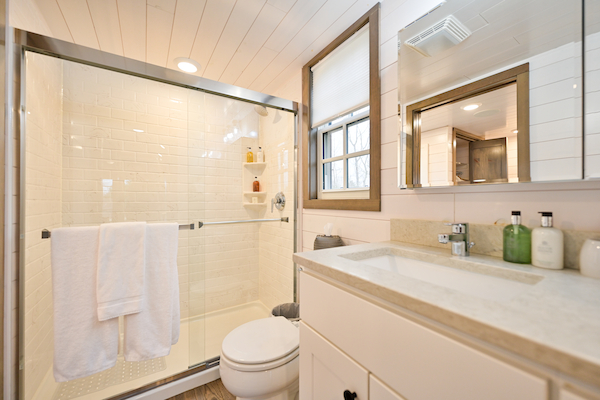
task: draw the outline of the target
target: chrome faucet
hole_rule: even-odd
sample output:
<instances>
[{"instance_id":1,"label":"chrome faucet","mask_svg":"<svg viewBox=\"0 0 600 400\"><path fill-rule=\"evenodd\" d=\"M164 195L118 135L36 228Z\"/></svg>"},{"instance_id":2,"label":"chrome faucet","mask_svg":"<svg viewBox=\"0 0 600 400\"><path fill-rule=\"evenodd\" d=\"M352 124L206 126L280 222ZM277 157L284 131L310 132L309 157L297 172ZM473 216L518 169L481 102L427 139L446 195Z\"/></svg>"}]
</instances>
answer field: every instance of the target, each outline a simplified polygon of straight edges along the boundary
<instances>
[{"instance_id":1,"label":"chrome faucet","mask_svg":"<svg viewBox=\"0 0 600 400\"><path fill-rule=\"evenodd\" d=\"M439 234L438 239L439 243L451 243L451 254L458 256L470 256L470 248L474 246L475 242L470 242L469 229L468 223L445 223L445 225L452 226L452 234Z\"/></svg>"}]
</instances>

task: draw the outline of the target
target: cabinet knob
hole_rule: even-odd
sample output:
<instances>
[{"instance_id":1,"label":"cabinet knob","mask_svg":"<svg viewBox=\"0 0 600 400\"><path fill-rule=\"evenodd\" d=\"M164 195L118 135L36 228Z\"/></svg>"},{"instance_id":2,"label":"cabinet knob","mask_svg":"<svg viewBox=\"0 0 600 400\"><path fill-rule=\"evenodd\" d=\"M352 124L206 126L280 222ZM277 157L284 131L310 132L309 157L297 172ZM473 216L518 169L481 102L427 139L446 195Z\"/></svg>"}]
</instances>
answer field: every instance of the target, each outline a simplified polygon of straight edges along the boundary
<instances>
[{"instance_id":1,"label":"cabinet knob","mask_svg":"<svg viewBox=\"0 0 600 400\"><path fill-rule=\"evenodd\" d=\"M345 390L343 396L344 394L344 400L353 400L357 398L357 394L354 392L350 392L349 390Z\"/></svg>"}]
</instances>

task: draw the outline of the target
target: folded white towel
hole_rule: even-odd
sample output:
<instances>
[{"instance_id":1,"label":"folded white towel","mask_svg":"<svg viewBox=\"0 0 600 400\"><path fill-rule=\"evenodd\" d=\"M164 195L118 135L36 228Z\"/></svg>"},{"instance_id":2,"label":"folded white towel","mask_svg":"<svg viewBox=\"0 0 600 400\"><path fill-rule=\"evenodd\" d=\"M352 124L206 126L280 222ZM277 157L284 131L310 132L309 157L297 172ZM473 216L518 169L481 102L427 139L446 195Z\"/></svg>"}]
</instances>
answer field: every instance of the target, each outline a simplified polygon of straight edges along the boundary
<instances>
[{"instance_id":1,"label":"folded white towel","mask_svg":"<svg viewBox=\"0 0 600 400\"><path fill-rule=\"evenodd\" d=\"M126 223L119 223L101 224L100 229L99 250L97 272L97 293L98 315L100 322L120 316L140 312L143 306L144 271L145 259L145 236L146 222L128 222Z\"/></svg>"},{"instance_id":2,"label":"folded white towel","mask_svg":"<svg viewBox=\"0 0 600 400\"><path fill-rule=\"evenodd\" d=\"M114 366L117 360L118 344L118 319L99 322L97 313L96 292L96 268L98 256L99 227L76 227L74 228L57 228L52 231L51 252L54 318L54 377L57 382L64 382L93 374Z\"/></svg>"},{"instance_id":3,"label":"folded white towel","mask_svg":"<svg viewBox=\"0 0 600 400\"><path fill-rule=\"evenodd\" d=\"M146 260L144 296L144 308L141 312L125 316L125 331L124 354L126 361L141 361L168 355L172 344L177 342L179 335L180 312L179 307L179 293L177 263L178 237L178 224L168 223L148 224L146 228Z\"/></svg>"}]
</instances>

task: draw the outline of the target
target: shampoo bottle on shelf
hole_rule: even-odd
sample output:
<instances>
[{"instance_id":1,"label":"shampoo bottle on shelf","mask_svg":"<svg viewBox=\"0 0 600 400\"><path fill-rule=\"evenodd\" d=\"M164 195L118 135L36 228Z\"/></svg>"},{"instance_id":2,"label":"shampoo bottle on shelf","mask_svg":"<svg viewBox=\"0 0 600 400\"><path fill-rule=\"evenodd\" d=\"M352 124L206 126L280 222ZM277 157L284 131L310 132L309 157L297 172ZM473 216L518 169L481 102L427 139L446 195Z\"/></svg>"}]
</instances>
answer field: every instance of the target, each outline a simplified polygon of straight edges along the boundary
<instances>
[{"instance_id":1,"label":"shampoo bottle on shelf","mask_svg":"<svg viewBox=\"0 0 600 400\"><path fill-rule=\"evenodd\" d=\"M563 269L564 240L563 231L553 227L552 220L552 212L539 212L542 214L541 221L541 227L534 228L532 232L532 264L538 267L550 269Z\"/></svg>"},{"instance_id":2,"label":"shampoo bottle on shelf","mask_svg":"<svg viewBox=\"0 0 600 400\"><path fill-rule=\"evenodd\" d=\"M259 147L259 149L257 153L257 162L262 163L264 162L264 155L261 147Z\"/></svg>"},{"instance_id":3,"label":"shampoo bottle on shelf","mask_svg":"<svg viewBox=\"0 0 600 400\"><path fill-rule=\"evenodd\" d=\"M249 164L250 163L254 162L254 156L251 150L251 147L248 147L248 151L246 155L246 160Z\"/></svg>"},{"instance_id":4,"label":"shampoo bottle on shelf","mask_svg":"<svg viewBox=\"0 0 600 400\"><path fill-rule=\"evenodd\" d=\"M503 231L503 259L506 261L516 263L527 264L531 263L531 230L521 224L521 215L520 211L512 211L511 220L512 224L505 227Z\"/></svg>"},{"instance_id":5,"label":"shampoo bottle on shelf","mask_svg":"<svg viewBox=\"0 0 600 400\"><path fill-rule=\"evenodd\" d=\"M260 192L260 185L257 177L255 177L255 181L253 183L253 192Z\"/></svg>"}]
</instances>

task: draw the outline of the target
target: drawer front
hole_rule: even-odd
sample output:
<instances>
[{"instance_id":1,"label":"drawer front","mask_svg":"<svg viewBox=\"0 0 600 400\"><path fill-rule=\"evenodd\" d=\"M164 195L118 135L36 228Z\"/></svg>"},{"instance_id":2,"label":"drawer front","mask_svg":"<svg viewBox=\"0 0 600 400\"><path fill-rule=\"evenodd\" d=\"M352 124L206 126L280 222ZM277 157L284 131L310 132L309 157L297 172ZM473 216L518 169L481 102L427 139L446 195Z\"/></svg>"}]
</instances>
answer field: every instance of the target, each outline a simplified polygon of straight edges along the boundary
<instances>
[{"instance_id":1,"label":"drawer front","mask_svg":"<svg viewBox=\"0 0 600 400\"><path fill-rule=\"evenodd\" d=\"M373 375L371 374L369 378L369 400L407 400L400 396L392 390L386 385Z\"/></svg>"},{"instance_id":2,"label":"drawer front","mask_svg":"<svg viewBox=\"0 0 600 400\"><path fill-rule=\"evenodd\" d=\"M301 318L306 323L408 400L548 400L548 381L535 376L478 351L371 303L303 272L300 278Z\"/></svg>"},{"instance_id":3,"label":"drawer front","mask_svg":"<svg viewBox=\"0 0 600 400\"><path fill-rule=\"evenodd\" d=\"M300 392L300 400L344 400L344 391L348 390L357 394L356 400L368 400L368 371L351 359L313 330L300 322L300 380L299 384Z\"/></svg>"}]
</instances>

